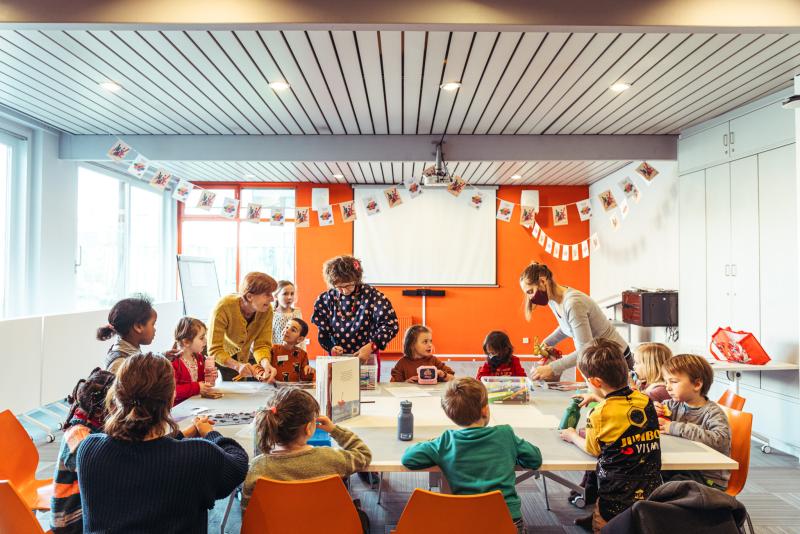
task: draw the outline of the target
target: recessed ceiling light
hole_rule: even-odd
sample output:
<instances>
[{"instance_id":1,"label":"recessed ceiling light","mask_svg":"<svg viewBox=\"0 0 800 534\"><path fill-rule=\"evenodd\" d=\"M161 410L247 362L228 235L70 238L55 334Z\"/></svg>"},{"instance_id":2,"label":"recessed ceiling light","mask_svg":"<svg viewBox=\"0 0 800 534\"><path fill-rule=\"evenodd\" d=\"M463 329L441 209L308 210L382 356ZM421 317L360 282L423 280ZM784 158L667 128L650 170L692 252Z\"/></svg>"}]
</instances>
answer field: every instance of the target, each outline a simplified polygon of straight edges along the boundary
<instances>
[{"instance_id":1,"label":"recessed ceiling light","mask_svg":"<svg viewBox=\"0 0 800 534\"><path fill-rule=\"evenodd\" d=\"M516 175L512 175L511 178L513 180L517 180L522 178L522 176L518 174L514 174Z\"/></svg>"},{"instance_id":2,"label":"recessed ceiling light","mask_svg":"<svg viewBox=\"0 0 800 534\"><path fill-rule=\"evenodd\" d=\"M452 82L447 82L440 85L440 89L447 91L454 91L460 88L462 84L458 81L450 81Z\"/></svg>"},{"instance_id":3,"label":"recessed ceiling light","mask_svg":"<svg viewBox=\"0 0 800 534\"><path fill-rule=\"evenodd\" d=\"M269 87L276 91L282 91L286 90L290 88L290 86L287 82L283 81L274 81L269 83Z\"/></svg>"},{"instance_id":4,"label":"recessed ceiling light","mask_svg":"<svg viewBox=\"0 0 800 534\"><path fill-rule=\"evenodd\" d=\"M627 83L623 82L618 82L609 87L611 90L615 92L622 92L627 90L631 88L631 85Z\"/></svg>"},{"instance_id":5,"label":"recessed ceiling light","mask_svg":"<svg viewBox=\"0 0 800 534\"><path fill-rule=\"evenodd\" d=\"M255 178L255 175L251 174L245 174L244 173L243 178Z\"/></svg>"},{"instance_id":6,"label":"recessed ceiling light","mask_svg":"<svg viewBox=\"0 0 800 534\"><path fill-rule=\"evenodd\" d=\"M344 175L342 174L333 174L333 178L340 179L344 178Z\"/></svg>"},{"instance_id":7,"label":"recessed ceiling light","mask_svg":"<svg viewBox=\"0 0 800 534\"><path fill-rule=\"evenodd\" d=\"M99 86L103 89L110 92L116 92L122 89L120 85L115 82L111 81L100 82Z\"/></svg>"}]
</instances>

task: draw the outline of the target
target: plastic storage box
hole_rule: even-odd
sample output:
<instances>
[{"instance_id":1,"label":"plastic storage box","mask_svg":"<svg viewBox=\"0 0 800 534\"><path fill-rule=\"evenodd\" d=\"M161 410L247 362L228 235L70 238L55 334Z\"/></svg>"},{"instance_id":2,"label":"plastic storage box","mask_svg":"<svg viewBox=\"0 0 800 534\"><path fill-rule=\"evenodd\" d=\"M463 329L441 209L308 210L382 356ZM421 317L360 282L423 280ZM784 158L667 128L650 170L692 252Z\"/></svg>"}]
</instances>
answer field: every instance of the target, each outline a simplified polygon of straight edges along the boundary
<instances>
[{"instance_id":1,"label":"plastic storage box","mask_svg":"<svg viewBox=\"0 0 800 534\"><path fill-rule=\"evenodd\" d=\"M490 376L480 378L488 391L488 403L513 403L518 404L527 403L531 400L533 388L532 383L528 377L502 376Z\"/></svg>"}]
</instances>

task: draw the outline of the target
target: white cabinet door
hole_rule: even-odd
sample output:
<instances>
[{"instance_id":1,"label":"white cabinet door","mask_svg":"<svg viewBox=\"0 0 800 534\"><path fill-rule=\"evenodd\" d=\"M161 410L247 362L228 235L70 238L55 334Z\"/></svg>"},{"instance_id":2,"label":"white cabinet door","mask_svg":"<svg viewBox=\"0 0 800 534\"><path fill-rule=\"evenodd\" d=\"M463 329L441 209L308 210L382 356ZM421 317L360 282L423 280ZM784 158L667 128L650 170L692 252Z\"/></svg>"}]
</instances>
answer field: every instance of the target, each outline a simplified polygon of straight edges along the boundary
<instances>
[{"instance_id":1,"label":"white cabinet door","mask_svg":"<svg viewBox=\"0 0 800 534\"><path fill-rule=\"evenodd\" d=\"M678 152L679 174L683 174L702 169L728 161L729 157L727 144L728 132L728 122L708 129L678 140Z\"/></svg>"},{"instance_id":2,"label":"white cabinet door","mask_svg":"<svg viewBox=\"0 0 800 534\"><path fill-rule=\"evenodd\" d=\"M730 121L730 158L738 158L794 142L795 133L794 128L794 117L795 113L791 110L783 109L779 102L770 105L737 118Z\"/></svg>"},{"instance_id":3,"label":"white cabinet door","mask_svg":"<svg viewBox=\"0 0 800 534\"><path fill-rule=\"evenodd\" d=\"M731 225L729 164L723 164L705 170L706 180L705 200L706 208L706 328L707 340L719 326L729 326L731 321L731 279L730 274L731 236L730 229Z\"/></svg>"},{"instance_id":4,"label":"white cabinet door","mask_svg":"<svg viewBox=\"0 0 800 534\"><path fill-rule=\"evenodd\" d=\"M759 243L759 189L758 158L756 155L730 162L731 232L732 295L731 325L734 329L749 331L760 337Z\"/></svg>"},{"instance_id":5,"label":"white cabinet door","mask_svg":"<svg viewBox=\"0 0 800 534\"><path fill-rule=\"evenodd\" d=\"M760 297L761 342L772 359L779 361L796 362L798 350L798 279L797 190L795 172L795 144L758 154L759 176L759 221L761 286Z\"/></svg>"},{"instance_id":6,"label":"white cabinet door","mask_svg":"<svg viewBox=\"0 0 800 534\"><path fill-rule=\"evenodd\" d=\"M706 327L706 231L705 194L705 171L700 171L684 175L679 178L679 343L689 351L704 353L708 343Z\"/></svg>"}]
</instances>

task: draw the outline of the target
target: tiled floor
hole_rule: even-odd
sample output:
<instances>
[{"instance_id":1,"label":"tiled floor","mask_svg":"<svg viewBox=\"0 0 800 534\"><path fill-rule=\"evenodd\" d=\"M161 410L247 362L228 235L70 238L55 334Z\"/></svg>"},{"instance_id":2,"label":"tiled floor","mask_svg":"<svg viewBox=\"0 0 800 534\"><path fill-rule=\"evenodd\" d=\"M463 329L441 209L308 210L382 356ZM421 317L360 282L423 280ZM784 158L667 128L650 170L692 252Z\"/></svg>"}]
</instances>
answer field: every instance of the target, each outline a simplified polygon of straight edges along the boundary
<instances>
[{"instance_id":1,"label":"tiled floor","mask_svg":"<svg viewBox=\"0 0 800 534\"><path fill-rule=\"evenodd\" d=\"M797 458L776 451L769 455L762 454L758 446L752 445L750 471L746 487L739 497L748 509L757 533L776 534L800 533L800 465ZM572 507L566 500L567 490L551 482L547 482L551 511L546 510L541 480L529 479L517 487L521 497L524 518L530 532L543 533L576 533L585 531L571 525L574 518L584 515L585 511ZM362 506L370 517L373 533L388 533L396 523L411 492L417 487L427 488L429 478L423 473L392 473L384 476L384 493L381 505L377 504L377 492L367 487L355 476L351 478L351 492L353 497L361 499ZM38 476L42 478L51 477L55 458L57 454L59 436L56 443L40 446L40 467ZM218 533L227 501L218 501L209 517L209 533ZM238 533L240 529L240 508L235 501L225 533ZM471 369L476 364L459 364L456 372L474 374ZM45 515L40 517L43 522L48 519ZM572 473L572 477L577 479L580 475ZM390 369L382 369L387 375Z\"/></svg>"}]
</instances>

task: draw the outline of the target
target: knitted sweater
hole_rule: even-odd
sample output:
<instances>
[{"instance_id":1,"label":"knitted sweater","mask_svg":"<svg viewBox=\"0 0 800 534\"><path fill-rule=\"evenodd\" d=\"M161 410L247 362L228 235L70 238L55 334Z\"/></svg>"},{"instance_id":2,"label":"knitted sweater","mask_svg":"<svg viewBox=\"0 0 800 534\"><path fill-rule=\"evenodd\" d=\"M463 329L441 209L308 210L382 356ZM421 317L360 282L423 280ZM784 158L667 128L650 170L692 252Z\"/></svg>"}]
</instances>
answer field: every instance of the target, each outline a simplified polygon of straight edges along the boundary
<instances>
[{"instance_id":1,"label":"knitted sweater","mask_svg":"<svg viewBox=\"0 0 800 534\"><path fill-rule=\"evenodd\" d=\"M87 437L79 447L77 457L78 478L82 494L84 532L88 534L117 532L134 533L207 533L207 510L213 507L216 500L229 495L245 478L247 467L247 454L238 443L212 430L204 439L191 439L179 440L169 437L140 442L131 442L115 439L103 434L95 434Z\"/></svg>"},{"instance_id":2,"label":"knitted sweater","mask_svg":"<svg viewBox=\"0 0 800 534\"><path fill-rule=\"evenodd\" d=\"M205 382L205 358L200 354L195 353L193 356L197 366L197 380L193 380L191 373L181 356L176 357L171 363L174 371L176 387L174 406L193 396L200 394L200 382Z\"/></svg>"},{"instance_id":3,"label":"knitted sweater","mask_svg":"<svg viewBox=\"0 0 800 534\"><path fill-rule=\"evenodd\" d=\"M285 481L311 479L335 474L345 478L365 468L370 464L372 453L365 443L351 431L337 425L330 434L341 449L322 446L291 453L279 454L259 454L251 463L243 488L241 507L243 512L249 502L258 479L262 477Z\"/></svg>"},{"instance_id":4,"label":"knitted sweater","mask_svg":"<svg viewBox=\"0 0 800 534\"><path fill-rule=\"evenodd\" d=\"M730 456L731 440L731 431L727 416L723 410L713 401L708 401L701 407L693 408L680 401L669 400L664 403L671 411L669 434L700 442L705 444L723 454ZM724 470L700 471L704 477L722 487L727 487L730 471Z\"/></svg>"},{"instance_id":5,"label":"knitted sweater","mask_svg":"<svg viewBox=\"0 0 800 534\"><path fill-rule=\"evenodd\" d=\"M523 377L527 376L525 371L518 357L511 355L509 360L492 369L488 361L480 367L477 373L476 379L479 380L484 376L506 376Z\"/></svg>"},{"instance_id":6,"label":"knitted sweater","mask_svg":"<svg viewBox=\"0 0 800 534\"><path fill-rule=\"evenodd\" d=\"M417 375L417 369L422 366L435 366L437 370L441 370L448 374L454 374L453 370L443 362L432 355L418 359L403 357L398 360L391 372L391 382L404 382L410 378ZM443 380L440 376L437 380L441 381Z\"/></svg>"},{"instance_id":7,"label":"knitted sweater","mask_svg":"<svg viewBox=\"0 0 800 534\"><path fill-rule=\"evenodd\" d=\"M251 346L256 363L271 356L273 310L271 306L267 312L257 312L249 324L241 312L239 295L233 294L221 298L218 302L212 313L208 329L210 336L208 344L208 355L222 366L230 358L236 359L240 362L245 363L249 361Z\"/></svg>"}]
</instances>

